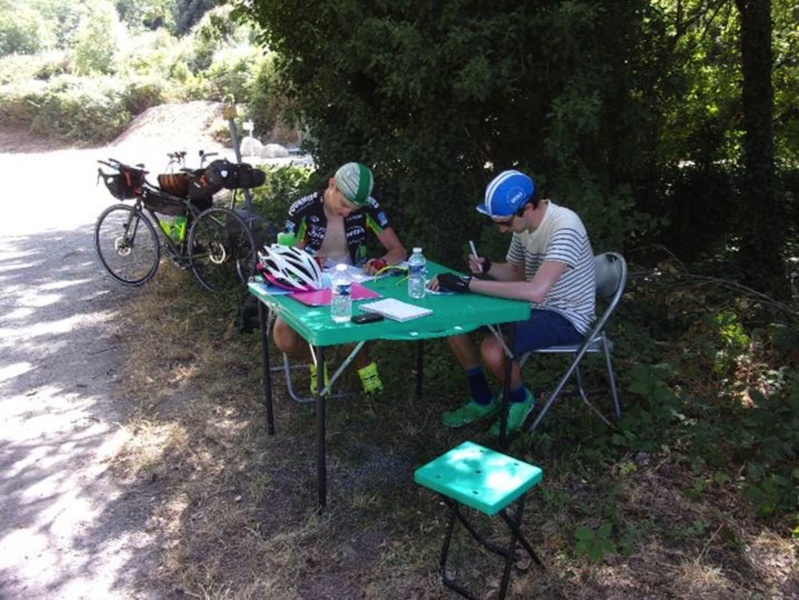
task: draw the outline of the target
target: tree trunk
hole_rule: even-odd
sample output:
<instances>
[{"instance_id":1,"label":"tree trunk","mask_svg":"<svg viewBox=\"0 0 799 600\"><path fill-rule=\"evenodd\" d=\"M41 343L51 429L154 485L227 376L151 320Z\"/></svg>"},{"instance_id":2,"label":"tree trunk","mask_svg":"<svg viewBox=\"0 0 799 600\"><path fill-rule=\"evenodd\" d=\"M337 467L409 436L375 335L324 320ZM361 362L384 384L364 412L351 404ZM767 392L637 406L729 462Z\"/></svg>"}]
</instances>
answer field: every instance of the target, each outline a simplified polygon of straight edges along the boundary
<instances>
[{"instance_id":1,"label":"tree trunk","mask_svg":"<svg viewBox=\"0 0 799 600\"><path fill-rule=\"evenodd\" d=\"M738 261L747 284L761 291L784 297L788 291L783 252L786 233L784 208L777 198L774 157L773 116L774 94L772 82L771 0L736 0L741 26L740 43L743 81L742 101L744 136L743 175L739 207L742 219L740 229L741 238Z\"/></svg>"}]
</instances>

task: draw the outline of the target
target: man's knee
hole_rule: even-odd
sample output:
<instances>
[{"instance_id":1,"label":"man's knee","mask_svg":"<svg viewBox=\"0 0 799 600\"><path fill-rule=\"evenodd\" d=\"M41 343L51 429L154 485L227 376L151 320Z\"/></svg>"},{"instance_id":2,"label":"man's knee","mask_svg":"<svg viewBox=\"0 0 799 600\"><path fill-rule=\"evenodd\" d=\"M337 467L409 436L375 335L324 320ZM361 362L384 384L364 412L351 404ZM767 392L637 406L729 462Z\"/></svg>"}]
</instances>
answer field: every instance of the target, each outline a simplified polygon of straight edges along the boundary
<instances>
[{"instance_id":1,"label":"man's knee","mask_svg":"<svg viewBox=\"0 0 799 600\"><path fill-rule=\"evenodd\" d=\"M287 354L293 354L297 346L298 338L298 334L284 321L278 317L275 321L273 329L273 336L274 342L279 350Z\"/></svg>"},{"instance_id":2,"label":"man's knee","mask_svg":"<svg viewBox=\"0 0 799 600\"><path fill-rule=\"evenodd\" d=\"M487 336L483 341L481 345L481 355L484 362L489 365L496 365L502 363L504 360L504 350L501 343L493 336Z\"/></svg>"},{"instance_id":3,"label":"man's knee","mask_svg":"<svg viewBox=\"0 0 799 600\"><path fill-rule=\"evenodd\" d=\"M477 352L477 344L475 339L472 334L459 334L457 335L449 336L446 338L449 345L454 351L470 351Z\"/></svg>"}]
</instances>

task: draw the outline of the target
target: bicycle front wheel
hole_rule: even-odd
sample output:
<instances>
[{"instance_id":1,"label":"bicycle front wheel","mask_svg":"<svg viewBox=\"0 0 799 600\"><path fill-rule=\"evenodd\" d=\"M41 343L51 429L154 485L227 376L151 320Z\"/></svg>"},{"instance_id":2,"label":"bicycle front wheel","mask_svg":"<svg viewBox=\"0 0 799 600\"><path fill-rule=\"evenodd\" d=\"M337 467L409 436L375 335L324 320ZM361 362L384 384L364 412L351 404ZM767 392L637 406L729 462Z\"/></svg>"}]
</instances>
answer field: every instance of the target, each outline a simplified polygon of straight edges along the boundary
<instances>
[{"instance_id":1,"label":"bicycle front wheel","mask_svg":"<svg viewBox=\"0 0 799 600\"><path fill-rule=\"evenodd\" d=\"M255 262L255 248L251 231L243 219L233 211L225 208L211 208L201 213L192 224L189 234L188 243L191 267L197 279L203 287L211 291L221 291L228 290L247 282L254 270Z\"/></svg>"},{"instance_id":2,"label":"bicycle front wheel","mask_svg":"<svg viewBox=\"0 0 799 600\"><path fill-rule=\"evenodd\" d=\"M118 204L110 207L103 212L98 219L95 228L94 241L95 249L102 264L111 276L120 283L132 286L142 285L153 277L158 268L160 257L160 245L154 226L146 216L132 207L124 204Z\"/></svg>"}]
</instances>

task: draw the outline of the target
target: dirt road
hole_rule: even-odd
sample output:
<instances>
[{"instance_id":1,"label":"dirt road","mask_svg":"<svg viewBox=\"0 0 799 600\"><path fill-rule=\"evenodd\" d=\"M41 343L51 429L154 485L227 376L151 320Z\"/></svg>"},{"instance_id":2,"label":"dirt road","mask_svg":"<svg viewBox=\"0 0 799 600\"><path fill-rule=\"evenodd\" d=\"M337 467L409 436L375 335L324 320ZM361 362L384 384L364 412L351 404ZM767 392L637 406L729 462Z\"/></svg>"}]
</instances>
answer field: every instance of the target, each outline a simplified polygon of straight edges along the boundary
<instances>
[{"instance_id":1,"label":"dirt road","mask_svg":"<svg viewBox=\"0 0 799 600\"><path fill-rule=\"evenodd\" d=\"M0 227L0 411L0 598L149 598L138 579L146 570L151 538L134 516L126 513L124 490L116 488L103 463L122 442L119 424L134 404L122 396L117 381L118 365L124 361L114 317L122 296L130 293L104 276L94 255L91 236L93 221L111 197L94 184L95 159L107 156L103 150L0 155L0 172L4 173L3 215Z\"/></svg>"},{"instance_id":2,"label":"dirt road","mask_svg":"<svg viewBox=\"0 0 799 600\"><path fill-rule=\"evenodd\" d=\"M113 200L102 185L96 186L96 159L112 156L158 169L165 163L165 152L180 149L217 150L204 135L206 122L216 109L208 103L154 112L149 120L139 121L119 146L112 148L49 151L46 142L20 139L7 132L0 134L0 172L3 176L2 213L0 220L0 483L0 598L29 599L150 598L147 575L157 558L158 540L138 512L147 501L116 485L107 469L107 461L125 440L120 424L136 405L135 399L125 397L117 376L126 356L116 313L122 301L132 292L109 279L96 259L91 241L95 217Z\"/></svg>"}]
</instances>

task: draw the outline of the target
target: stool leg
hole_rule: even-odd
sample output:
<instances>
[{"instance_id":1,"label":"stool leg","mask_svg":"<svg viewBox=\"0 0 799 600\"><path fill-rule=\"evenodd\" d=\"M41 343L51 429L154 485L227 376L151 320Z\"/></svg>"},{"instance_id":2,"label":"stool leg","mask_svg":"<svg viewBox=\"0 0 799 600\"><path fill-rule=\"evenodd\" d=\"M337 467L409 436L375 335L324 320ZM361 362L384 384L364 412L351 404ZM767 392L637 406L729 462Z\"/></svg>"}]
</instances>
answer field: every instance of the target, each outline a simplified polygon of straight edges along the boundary
<instances>
[{"instance_id":1,"label":"stool leg","mask_svg":"<svg viewBox=\"0 0 799 600\"><path fill-rule=\"evenodd\" d=\"M511 538L507 548L506 561L498 599L503 600L506 594L511 570L515 558L514 553L517 540L521 542L523 546L537 563L543 567L539 559L523 535L520 528L523 513L526 494L523 494L517 502L514 516L512 519L503 508L499 513L512 532Z\"/></svg>"},{"instance_id":2,"label":"stool leg","mask_svg":"<svg viewBox=\"0 0 799 600\"><path fill-rule=\"evenodd\" d=\"M503 600L507 592L511 569L515 560L515 549L517 540L539 566L544 569L543 563L521 531L521 524L526 494L523 494L516 503L513 517L504 508L498 513L511 531L511 538L508 545L504 547L493 543L483 537L460 511L459 503L446 496L440 496L449 508L450 514L439 563L439 569L444 585L470 600L478 600L473 595L446 575L446 565L456 518L460 522L473 538L488 550L505 558L505 564L498 599Z\"/></svg>"},{"instance_id":3,"label":"stool leg","mask_svg":"<svg viewBox=\"0 0 799 600\"><path fill-rule=\"evenodd\" d=\"M450 506L450 515L442 549L440 557L439 568L442 578L446 579L446 563L447 559L456 516L454 510Z\"/></svg>"},{"instance_id":4,"label":"stool leg","mask_svg":"<svg viewBox=\"0 0 799 600\"><path fill-rule=\"evenodd\" d=\"M499 513L501 517L509 527L524 548L530 556L539 566L543 570L545 570L545 566L540 558L529 543L520 528L521 522L521 516L525 497L523 495L519 501L523 505L517 509L516 517L513 520L504 510Z\"/></svg>"},{"instance_id":5,"label":"stool leg","mask_svg":"<svg viewBox=\"0 0 799 600\"><path fill-rule=\"evenodd\" d=\"M450 514L446 533L440 558L439 571L444 585L468 600L480 600L473 596L464 588L448 577L446 573L446 565L453 531L456 518L462 522L470 532L473 531L468 523L460 513L456 503L447 497L441 496L450 509Z\"/></svg>"}]
</instances>

